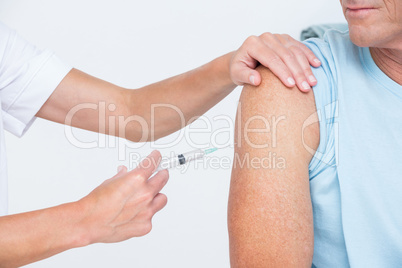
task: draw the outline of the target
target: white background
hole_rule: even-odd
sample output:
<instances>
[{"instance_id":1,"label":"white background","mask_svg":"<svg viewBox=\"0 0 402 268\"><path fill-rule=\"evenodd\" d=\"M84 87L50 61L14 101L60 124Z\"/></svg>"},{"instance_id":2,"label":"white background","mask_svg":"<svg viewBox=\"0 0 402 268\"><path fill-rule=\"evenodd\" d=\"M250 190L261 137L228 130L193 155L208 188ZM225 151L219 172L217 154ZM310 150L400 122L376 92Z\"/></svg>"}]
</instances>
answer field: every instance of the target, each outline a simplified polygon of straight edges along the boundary
<instances>
[{"instance_id":1,"label":"white background","mask_svg":"<svg viewBox=\"0 0 402 268\"><path fill-rule=\"evenodd\" d=\"M80 0L59 1L51 0L3 0L0 4L0 19L38 47L54 50L58 56L73 66L90 74L124 87L137 88L196 67L240 46L247 36L260 34L266 31L288 33L297 38L303 28L313 24L343 22L339 0L290 0L286 1L258 0L245 1L235 0L207 0L199 1L177 0L166 1ZM231 169L227 166L219 169L212 167L201 168L192 166L183 174L180 170L170 171L170 181L163 191L169 198L168 206L155 216L153 231L145 237L132 239L118 244L98 244L71 250L28 267L229 267L229 259L226 211ZM130 165L128 154L135 152L145 157L155 146L146 144L137 149L126 149L126 160L119 161L116 145L104 148L82 149L74 146L66 139L63 126L38 119L24 137L20 139L10 135L6 136L9 166L10 214L43 208L77 200L87 194L104 180L114 175L117 165ZM240 87L205 115L212 121L215 116L228 115L234 122ZM211 133L220 130L227 131L218 137L220 142L229 140L227 121L215 121L210 133L192 134L192 141L202 143L209 142ZM191 144L183 138L176 146L160 150L166 156L172 151L181 152L193 149ZM105 137L82 130L74 130L74 134L83 142L97 141ZM228 148L216 153L217 157L233 158L233 149ZM156 143L160 144L174 140L177 134ZM194 126L205 127L205 122L198 122Z\"/></svg>"}]
</instances>

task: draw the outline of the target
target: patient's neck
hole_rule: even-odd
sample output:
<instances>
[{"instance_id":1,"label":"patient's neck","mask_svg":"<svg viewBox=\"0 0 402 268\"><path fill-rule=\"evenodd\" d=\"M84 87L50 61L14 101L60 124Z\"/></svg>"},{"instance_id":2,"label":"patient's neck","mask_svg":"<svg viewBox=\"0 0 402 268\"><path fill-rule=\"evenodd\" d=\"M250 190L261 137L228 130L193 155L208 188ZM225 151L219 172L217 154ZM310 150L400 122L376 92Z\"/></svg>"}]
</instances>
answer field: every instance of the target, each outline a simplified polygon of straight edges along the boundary
<instances>
[{"instance_id":1,"label":"patient's neck","mask_svg":"<svg viewBox=\"0 0 402 268\"><path fill-rule=\"evenodd\" d=\"M377 66L389 77L400 85L402 85L402 51L394 49L372 48L370 48L371 55Z\"/></svg>"}]
</instances>

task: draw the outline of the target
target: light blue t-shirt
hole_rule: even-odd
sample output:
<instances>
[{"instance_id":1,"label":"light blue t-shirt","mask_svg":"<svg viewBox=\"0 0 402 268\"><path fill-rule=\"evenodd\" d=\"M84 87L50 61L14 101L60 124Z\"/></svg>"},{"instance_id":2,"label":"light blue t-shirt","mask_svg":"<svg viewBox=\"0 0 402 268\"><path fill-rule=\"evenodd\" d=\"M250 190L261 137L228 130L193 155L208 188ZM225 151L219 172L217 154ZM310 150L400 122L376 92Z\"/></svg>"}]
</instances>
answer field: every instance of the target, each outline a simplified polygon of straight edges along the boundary
<instances>
[{"instance_id":1,"label":"light blue t-shirt","mask_svg":"<svg viewBox=\"0 0 402 268\"><path fill-rule=\"evenodd\" d=\"M309 39L305 43L322 62L322 67L312 70L319 83L313 89L320 122L320 143L317 152L310 163L310 187L314 219L314 248L313 267L323 268L340 267L402 267L402 87L387 76L378 68L371 56L369 49L355 46L350 40L348 32L328 30L323 39Z\"/></svg>"}]
</instances>

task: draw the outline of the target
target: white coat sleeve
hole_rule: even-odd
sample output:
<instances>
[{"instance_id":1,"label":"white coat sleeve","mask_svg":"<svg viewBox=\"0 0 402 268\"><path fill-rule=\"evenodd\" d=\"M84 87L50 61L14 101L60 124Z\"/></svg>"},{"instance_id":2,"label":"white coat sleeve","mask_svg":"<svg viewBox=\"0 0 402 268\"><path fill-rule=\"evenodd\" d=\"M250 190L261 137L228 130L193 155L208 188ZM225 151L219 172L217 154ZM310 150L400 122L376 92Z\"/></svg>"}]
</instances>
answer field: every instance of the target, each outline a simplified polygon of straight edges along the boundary
<instances>
[{"instance_id":1,"label":"white coat sleeve","mask_svg":"<svg viewBox=\"0 0 402 268\"><path fill-rule=\"evenodd\" d=\"M2 113L2 117L4 128L15 135L21 137L35 120L35 115L46 101L62 80L72 68L63 62L55 56L53 52L46 50L40 50L29 43L15 32L0 22L0 96Z\"/></svg>"}]
</instances>

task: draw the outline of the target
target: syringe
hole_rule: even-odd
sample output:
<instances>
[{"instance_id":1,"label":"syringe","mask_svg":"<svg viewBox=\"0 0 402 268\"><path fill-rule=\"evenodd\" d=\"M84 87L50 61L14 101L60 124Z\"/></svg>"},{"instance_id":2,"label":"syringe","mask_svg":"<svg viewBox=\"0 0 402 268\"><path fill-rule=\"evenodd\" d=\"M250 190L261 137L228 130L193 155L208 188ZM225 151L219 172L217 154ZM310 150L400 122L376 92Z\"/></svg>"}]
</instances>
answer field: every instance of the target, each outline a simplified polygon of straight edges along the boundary
<instances>
[{"instance_id":1,"label":"syringe","mask_svg":"<svg viewBox=\"0 0 402 268\"><path fill-rule=\"evenodd\" d=\"M209 154L218 150L217 148L212 148L204 150L199 149L191 151L186 153L180 154L170 158L164 159L161 160L161 162L155 172L157 172L161 170L168 169L178 166L183 165L194 160L203 158L205 155Z\"/></svg>"}]
</instances>

